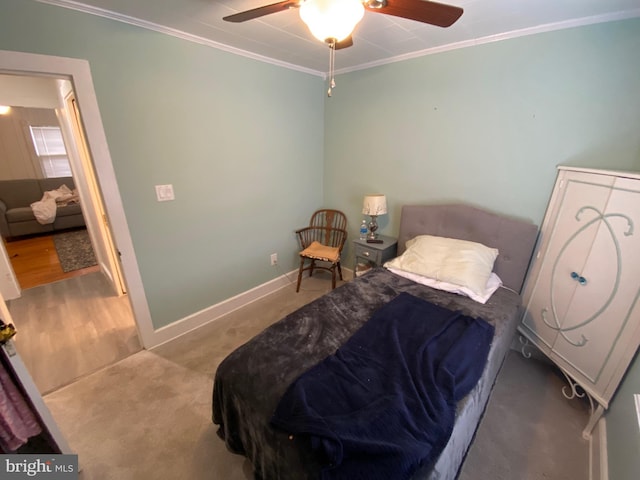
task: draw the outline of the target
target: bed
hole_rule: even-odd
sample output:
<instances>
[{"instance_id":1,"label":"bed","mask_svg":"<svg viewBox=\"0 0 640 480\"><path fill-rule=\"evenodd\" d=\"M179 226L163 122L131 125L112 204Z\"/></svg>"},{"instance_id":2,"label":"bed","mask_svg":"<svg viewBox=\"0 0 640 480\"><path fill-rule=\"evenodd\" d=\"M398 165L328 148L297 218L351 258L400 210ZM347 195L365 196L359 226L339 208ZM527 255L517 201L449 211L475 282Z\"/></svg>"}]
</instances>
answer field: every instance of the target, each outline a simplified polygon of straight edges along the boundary
<instances>
[{"instance_id":1,"label":"bed","mask_svg":"<svg viewBox=\"0 0 640 480\"><path fill-rule=\"evenodd\" d=\"M519 295L537 237L537 227L530 222L500 215L467 205L406 206L402 208L398 247L399 258L404 258L416 244L411 240L423 235L475 242L499 250L492 269L503 283L484 304L465 296L429 287L381 267L375 268L283 318L228 355L216 371L213 391L212 418L229 451L247 456L253 466L255 478L261 480L313 480L323 478L374 478L375 474L360 469L364 463L341 476L330 462L327 451L317 447L337 444L312 435L288 431L282 425L290 425L291 420L282 420L276 413L301 403L290 395L313 372L344 350L348 350L379 314L403 297L422 306L426 303L439 311L455 312L469 325L478 319L489 326L491 333L477 377L461 399L454 401L445 395L439 403L452 409L451 428L446 426L442 443L426 441L430 454L411 467L408 479L450 480L456 477L483 413L495 380L513 338L522 307ZM396 476L380 473L377 478L405 478L405 473ZM324 396L321 390L315 392L315 398ZM313 424L306 418L297 424ZM368 457L366 464L381 456ZM390 410L385 406L381 415Z\"/></svg>"}]
</instances>

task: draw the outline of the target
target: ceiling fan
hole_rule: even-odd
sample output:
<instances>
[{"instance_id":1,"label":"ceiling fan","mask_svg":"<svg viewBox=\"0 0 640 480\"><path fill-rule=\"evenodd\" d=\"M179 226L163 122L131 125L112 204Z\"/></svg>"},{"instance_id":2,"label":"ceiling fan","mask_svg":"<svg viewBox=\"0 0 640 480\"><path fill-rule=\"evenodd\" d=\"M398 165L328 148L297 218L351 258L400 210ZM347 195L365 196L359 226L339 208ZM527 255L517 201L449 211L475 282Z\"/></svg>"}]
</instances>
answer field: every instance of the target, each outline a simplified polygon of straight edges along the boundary
<instances>
[{"instance_id":1,"label":"ceiling fan","mask_svg":"<svg viewBox=\"0 0 640 480\"><path fill-rule=\"evenodd\" d=\"M353 42L351 34L358 22L362 19L365 10L374 13L381 13L412 20L441 27L449 27L459 19L463 12L463 8L425 0L286 0L255 8L224 17L224 21L239 23L294 8L300 8L300 17L307 25L313 35L321 41L327 43L330 48L330 85L328 93L331 97L331 88L335 86L333 75L334 56L335 50L352 46Z\"/></svg>"}]
</instances>

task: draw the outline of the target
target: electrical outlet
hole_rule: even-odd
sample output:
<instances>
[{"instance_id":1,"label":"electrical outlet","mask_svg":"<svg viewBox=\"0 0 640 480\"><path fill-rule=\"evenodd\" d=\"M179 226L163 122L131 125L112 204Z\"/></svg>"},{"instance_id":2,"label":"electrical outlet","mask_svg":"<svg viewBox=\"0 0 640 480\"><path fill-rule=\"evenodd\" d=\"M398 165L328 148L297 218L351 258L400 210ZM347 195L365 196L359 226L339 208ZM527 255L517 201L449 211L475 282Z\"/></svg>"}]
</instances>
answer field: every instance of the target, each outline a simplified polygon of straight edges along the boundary
<instances>
[{"instance_id":1,"label":"electrical outlet","mask_svg":"<svg viewBox=\"0 0 640 480\"><path fill-rule=\"evenodd\" d=\"M277 265L278 259L277 253L272 253L270 257L271 266Z\"/></svg>"}]
</instances>

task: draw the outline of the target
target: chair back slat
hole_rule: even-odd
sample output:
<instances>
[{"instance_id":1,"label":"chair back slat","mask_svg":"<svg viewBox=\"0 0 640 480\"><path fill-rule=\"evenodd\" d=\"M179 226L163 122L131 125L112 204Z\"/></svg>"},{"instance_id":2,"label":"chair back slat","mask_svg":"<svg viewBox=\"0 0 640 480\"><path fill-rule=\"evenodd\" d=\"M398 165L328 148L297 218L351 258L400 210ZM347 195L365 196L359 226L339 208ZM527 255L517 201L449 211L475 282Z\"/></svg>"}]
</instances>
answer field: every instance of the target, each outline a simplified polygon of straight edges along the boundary
<instances>
[{"instance_id":1,"label":"chair back slat","mask_svg":"<svg viewBox=\"0 0 640 480\"><path fill-rule=\"evenodd\" d=\"M327 246L342 248L346 240L347 233L346 230L338 229L331 229L320 227L307 227L298 231L298 234L302 248L307 248L314 240Z\"/></svg>"},{"instance_id":2,"label":"chair back slat","mask_svg":"<svg viewBox=\"0 0 640 480\"><path fill-rule=\"evenodd\" d=\"M313 239L325 245L332 246L339 246L345 241L340 238L340 235L335 233L336 229L346 230L346 216L342 211L331 209L322 209L315 212L312 216L310 222L310 227L314 227L314 237Z\"/></svg>"}]
</instances>

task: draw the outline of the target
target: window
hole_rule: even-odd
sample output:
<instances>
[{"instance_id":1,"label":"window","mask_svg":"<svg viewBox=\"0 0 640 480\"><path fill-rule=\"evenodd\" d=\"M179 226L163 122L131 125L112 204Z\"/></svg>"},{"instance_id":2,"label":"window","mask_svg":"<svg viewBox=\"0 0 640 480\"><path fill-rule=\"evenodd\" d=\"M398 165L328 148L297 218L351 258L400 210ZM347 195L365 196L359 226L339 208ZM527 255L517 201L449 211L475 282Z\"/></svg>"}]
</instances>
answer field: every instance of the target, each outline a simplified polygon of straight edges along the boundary
<instances>
[{"instance_id":1,"label":"window","mask_svg":"<svg viewBox=\"0 0 640 480\"><path fill-rule=\"evenodd\" d=\"M39 158L42 170L46 178L52 178L68 176L72 176L71 170L60 127L39 127L29 126L35 150Z\"/></svg>"}]
</instances>

